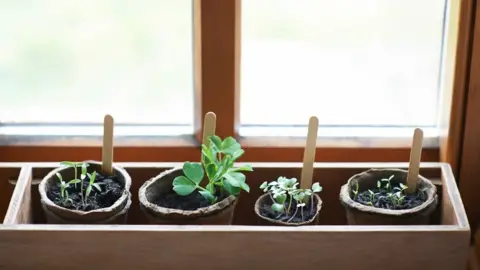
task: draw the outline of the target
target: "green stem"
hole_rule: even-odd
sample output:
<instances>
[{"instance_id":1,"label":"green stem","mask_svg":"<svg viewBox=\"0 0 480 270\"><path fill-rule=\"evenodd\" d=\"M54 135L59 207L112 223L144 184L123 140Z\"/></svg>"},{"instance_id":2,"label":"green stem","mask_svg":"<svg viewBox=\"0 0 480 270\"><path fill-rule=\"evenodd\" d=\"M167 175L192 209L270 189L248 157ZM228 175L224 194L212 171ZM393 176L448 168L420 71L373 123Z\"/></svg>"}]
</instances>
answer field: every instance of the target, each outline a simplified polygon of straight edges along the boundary
<instances>
[{"instance_id":1,"label":"green stem","mask_svg":"<svg viewBox=\"0 0 480 270\"><path fill-rule=\"evenodd\" d=\"M290 200L289 201L289 205L287 211L287 213L290 213L290 211L292 203L292 197L294 196L290 195L289 194Z\"/></svg>"}]
</instances>

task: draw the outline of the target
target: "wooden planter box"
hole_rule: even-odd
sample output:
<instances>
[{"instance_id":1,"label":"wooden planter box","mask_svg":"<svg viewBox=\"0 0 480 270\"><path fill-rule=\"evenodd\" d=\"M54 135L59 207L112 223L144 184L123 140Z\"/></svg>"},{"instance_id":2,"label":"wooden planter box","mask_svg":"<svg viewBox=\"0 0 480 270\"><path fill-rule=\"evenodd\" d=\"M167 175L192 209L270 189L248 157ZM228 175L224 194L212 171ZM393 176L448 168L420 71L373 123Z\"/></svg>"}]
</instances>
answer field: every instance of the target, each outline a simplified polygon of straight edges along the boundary
<instances>
[{"instance_id":1,"label":"wooden planter box","mask_svg":"<svg viewBox=\"0 0 480 270\"><path fill-rule=\"evenodd\" d=\"M371 168L406 168L407 163L317 163L313 181L319 181L324 188L320 195L324 203L320 215L320 226L282 227L256 226L253 206L261 191L258 187L263 181L271 181L279 176L300 177L300 163L253 163L254 171L247 174L247 180L251 188L251 193L242 193L236 212L233 226L168 226L144 225L146 220L139 208L138 190L142 183L164 170L180 164L166 163L117 163L126 169L132 178L133 203L128 216L128 225L46 225L39 200L38 180L58 165L53 163L0 163L0 212L5 215L4 224L0 229L0 269L166 269L170 270L181 269L211 270L222 269L258 269L262 267L280 269L399 269L446 269L457 270L466 269L470 242L470 229L459 193L449 165L440 163L428 163L422 164L420 173L435 182L439 188L440 203L431 224L427 226L346 226L345 211L339 200L340 187L350 176Z\"/></svg>"}]
</instances>

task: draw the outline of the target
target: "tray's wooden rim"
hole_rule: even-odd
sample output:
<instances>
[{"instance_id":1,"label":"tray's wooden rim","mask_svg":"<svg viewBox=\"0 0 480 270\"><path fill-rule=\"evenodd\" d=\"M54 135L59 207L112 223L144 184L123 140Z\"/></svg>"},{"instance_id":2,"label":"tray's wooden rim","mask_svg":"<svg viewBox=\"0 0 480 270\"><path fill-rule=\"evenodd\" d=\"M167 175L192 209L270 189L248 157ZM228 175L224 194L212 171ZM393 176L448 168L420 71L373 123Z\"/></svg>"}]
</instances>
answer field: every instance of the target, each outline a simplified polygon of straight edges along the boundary
<instances>
[{"instance_id":1,"label":"tray's wooden rim","mask_svg":"<svg viewBox=\"0 0 480 270\"><path fill-rule=\"evenodd\" d=\"M440 168L443 187L448 193L458 225L380 226L368 226L326 225L288 228L271 226L223 226L219 225L205 226L198 226L184 225L180 226L122 225L55 225L15 224L20 211L18 202L22 201L27 186L32 179L32 169L39 168L54 168L60 165L56 162L34 162L30 163L20 162L0 162L0 167L6 167L21 168L21 172L11 199L3 225L0 226L0 231L13 230L40 231L44 230L63 231L157 231L225 231L233 232L237 231L260 232L292 231L299 232L336 232L343 231L347 232L370 231L389 231L393 232L410 231L465 231L470 232L469 224L455 179L449 164L438 162L429 162L421 163L421 168ZM352 163L318 162L314 164L314 168L354 168L359 169L382 168L408 168L407 162ZM165 169L180 166L181 162L120 162L115 164L127 169L140 168L152 168ZM273 168L277 167L292 168L301 168L302 163L262 163L248 162L254 168Z\"/></svg>"}]
</instances>

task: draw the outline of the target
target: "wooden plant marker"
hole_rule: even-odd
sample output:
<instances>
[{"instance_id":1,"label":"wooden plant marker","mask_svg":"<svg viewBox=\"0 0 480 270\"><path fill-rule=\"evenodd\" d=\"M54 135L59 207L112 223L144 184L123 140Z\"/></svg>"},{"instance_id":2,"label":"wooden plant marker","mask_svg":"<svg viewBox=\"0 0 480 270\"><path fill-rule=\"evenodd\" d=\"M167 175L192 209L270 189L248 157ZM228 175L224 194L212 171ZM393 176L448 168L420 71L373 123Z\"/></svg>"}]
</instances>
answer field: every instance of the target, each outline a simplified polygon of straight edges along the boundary
<instances>
[{"instance_id":1,"label":"wooden plant marker","mask_svg":"<svg viewBox=\"0 0 480 270\"><path fill-rule=\"evenodd\" d=\"M211 112L207 112L204 118L203 133L202 144L205 144L208 148L209 143L208 138L209 137L215 134L216 124L216 117L215 113Z\"/></svg>"},{"instance_id":2,"label":"wooden plant marker","mask_svg":"<svg viewBox=\"0 0 480 270\"><path fill-rule=\"evenodd\" d=\"M408 188L406 189L407 193L414 193L416 190L417 178L418 180L420 166L423 138L423 131L419 128L414 129L414 134L412 144L408 169L407 181L406 181Z\"/></svg>"},{"instance_id":3,"label":"wooden plant marker","mask_svg":"<svg viewBox=\"0 0 480 270\"><path fill-rule=\"evenodd\" d=\"M112 116L107 114L104 118L104 131L103 135L102 156L102 170L103 172L108 174L109 175L113 175L113 138L114 120Z\"/></svg>"},{"instance_id":4,"label":"wooden plant marker","mask_svg":"<svg viewBox=\"0 0 480 270\"><path fill-rule=\"evenodd\" d=\"M307 138L306 145L304 150L303 165L301 173L300 188L305 189L310 189L312 185L312 181L314 168L314 164L316 148L317 134L319 122L318 124L318 117L312 116L309 121Z\"/></svg>"}]
</instances>

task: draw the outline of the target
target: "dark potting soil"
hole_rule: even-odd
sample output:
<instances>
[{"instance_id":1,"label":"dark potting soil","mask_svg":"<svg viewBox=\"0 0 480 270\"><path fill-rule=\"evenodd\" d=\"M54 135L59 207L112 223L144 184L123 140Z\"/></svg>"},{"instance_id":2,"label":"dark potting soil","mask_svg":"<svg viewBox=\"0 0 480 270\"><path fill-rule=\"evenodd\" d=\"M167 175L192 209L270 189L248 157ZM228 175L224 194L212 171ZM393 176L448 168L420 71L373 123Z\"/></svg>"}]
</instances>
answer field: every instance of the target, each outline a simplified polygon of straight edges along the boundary
<instances>
[{"instance_id":1,"label":"dark potting soil","mask_svg":"<svg viewBox=\"0 0 480 270\"><path fill-rule=\"evenodd\" d=\"M99 184L101 191L100 193L96 188L92 186L92 190L87 198L85 203L83 203L81 193L81 183L71 184L66 190L68 193L69 200L67 201L61 197L61 192L60 181L56 181L50 190L47 191L47 197L57 205L74 210L89 211L112 206L122 195L124 188L117 180L117 176L104 176L98 173L97 172L94 184L95 183ZM83 180L83 194L84 196L90 180L88 176ZM71 179L64 179L67 183Z\"/></svg>"},{"instance_id":2,"label":"dark potting soil","mask_svg":"<svg viewBox=\"0 0 480 270\"><path fill-rule=\"evenodd\" d=\"M315 214L316 210L316 205L314 202L313 205L311 199L308 204L303 207L303 212L300 207L296 214L295 211L297 205L295 200L292 200L292 204L290 208L290 215L285 212L280 214L271 209L272 204L272 200L266 200L268 201L260 206L260 214L265 217L284 222L293 223L298 223L307 221L313 218ZM290 198L288 196L284 205L288 208Z\"/></svg>"},{"instance_id":3,"label":"dark potting soil","mask_svg":"<svg viewBox=\"0 0 480 270\"><path fill-rule=\"evenodd\" d=\"M191 211L196 209L211 206L209 205L213 205L199 193L195 191L190 194L186 196L181 196L176 193L172 190L168 193L161 194L154 198L153 203L157 205L162 207L183 210ZM228 197L227 193L222 195L218 195L217 203Z\"/></svg>"},{"instance_id":4,"label":"dark potting soil","mask_svg":"<svg viewBox=\"0 0 480 270\"><path fill-rule=\"evenodd\" d=\"M403 199L399 200L397 196L396 198L395 192L389 191L383 187L370 190L375 194L372 195L368 190L361 192L359 192L357 196L354 196L353 200L364 205L387 209L396 210L401 210L410 209L418 206L424 203L428 198L427 193L419 189L413 194L402 193ZM398 187L394 185L393 187Z\"/></svg>"}]
</instances>

